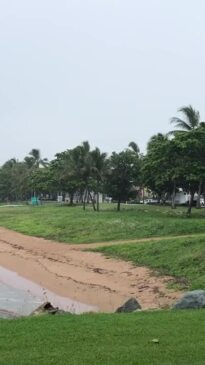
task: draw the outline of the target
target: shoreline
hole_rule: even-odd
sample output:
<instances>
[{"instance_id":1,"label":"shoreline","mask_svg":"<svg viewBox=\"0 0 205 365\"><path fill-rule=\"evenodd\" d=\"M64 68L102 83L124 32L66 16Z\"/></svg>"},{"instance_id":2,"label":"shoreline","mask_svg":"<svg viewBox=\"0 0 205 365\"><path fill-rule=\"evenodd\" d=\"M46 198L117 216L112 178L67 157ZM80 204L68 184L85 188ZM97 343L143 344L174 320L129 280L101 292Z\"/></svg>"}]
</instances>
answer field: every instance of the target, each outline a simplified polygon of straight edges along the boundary
<instances>
[{"instance_id":1,"label":"shoreline","mask_svg":"<svg viewBox=\"0 0 205 365\"><path fill-rule=\"evenodd\" d=\"M40 238L27 236L4 228L0 228L0 266L17 273L18 275L35 283L41 287L58 295L91 306L98 307L100 312L113 312L127 300L132 296L138 299L143 309L156 309L167 307L182 295L182 293L167 289L167 284L173 278L154 276L152 271L145 267L136 267L128 262L107 258L99 253L83 251L82 245L71 245L54 242ZM83 249L86 249L86 244L84 244Z\"/></svg>"},{"instance_id":2,"label":"shoreline","mask_svg":"<svg viewBox=\"0 0 205 365\"><path fill-rule=\"evenodd\" d=\"M40 286L32 281L20 276L15 272L4 268L0 265L0 313L6 311L10 312L19 316L19 315L28 316L41 305L48 302L52 304L52 306L60 310L74 314L80 314L88 312L97 312L98 308L81 303L73 300L69 298L63 297L56 294L47 289Z\"/></svg>"}]
</instances>

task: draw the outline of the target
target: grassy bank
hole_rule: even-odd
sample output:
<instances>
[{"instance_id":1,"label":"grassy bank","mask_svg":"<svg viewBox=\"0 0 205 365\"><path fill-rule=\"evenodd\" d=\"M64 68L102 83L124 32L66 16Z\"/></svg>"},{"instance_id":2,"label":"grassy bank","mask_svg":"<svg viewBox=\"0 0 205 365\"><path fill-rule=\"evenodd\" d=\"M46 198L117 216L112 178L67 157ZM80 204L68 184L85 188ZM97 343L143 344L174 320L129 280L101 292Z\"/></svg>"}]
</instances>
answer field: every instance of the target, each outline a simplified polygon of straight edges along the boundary
<instances>
[{"instance_id":1,"label":"grassy bank","mask_svg":"<svg viewBox=\"0 0 205 365\"><path fill-rule=\"evenodd\" d=\"M205 233L205 209L199 210L193 209L193 214L191 218L187 218L185 214L187 208L178 208L172 211L169 207L139 206L124 206L121 212L115 212L115 205L104 205L100 213L93 212L91 206L84 212L81 207L63 207L54 205L34 207L29 206L19 207L0 207L0 225L29 235L38 236L63 242L78 243L140 238L158 236L179 235L201 233Z\"/></svg>"},{"instance_id":2,"label":"grassy bank","mask_svg":"<svg viewBox=\"0 0 205 365\"><path fill-rule=\"evenodd\" d=\"M105 255L119 258L130 261L139 266L146 266L156 270L162 274L167 274L175 277L179 287L190 289L198 289L200 288L205 289L205 271L204 267L205 253L205 234L203 236L184 238L163 239L159 241L133 244L126 244L95 249L95 251L99 251L105 254Z\"/></svg>"},{"instance_id":3,"label":"grassy bank","mask_svg":"<svg viewBox=\"0 0 205 365\"><path fill-rule=\"evenodd\" d=\"M0 365L6 365L75 365L122 365L126 364L133 365L189 365L205 365L205 351L204 340L205 336L204 315L204 310L190 311L151 312L122 315L91 315L54 317L50 316L11 321L0 320L0 344L1 352ZM155 338L160 340L158 344L151 342Z\"/></svg>"}]
</instances>

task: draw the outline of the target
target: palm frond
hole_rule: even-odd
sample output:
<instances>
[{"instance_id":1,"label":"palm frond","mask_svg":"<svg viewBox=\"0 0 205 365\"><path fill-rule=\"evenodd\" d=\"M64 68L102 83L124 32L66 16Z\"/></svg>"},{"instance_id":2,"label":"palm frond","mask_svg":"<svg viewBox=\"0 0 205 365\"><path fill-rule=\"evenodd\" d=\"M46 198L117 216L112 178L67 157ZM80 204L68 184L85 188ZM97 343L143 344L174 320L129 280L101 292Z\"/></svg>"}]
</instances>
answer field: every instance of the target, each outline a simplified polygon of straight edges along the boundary
<instances>
[{"instance_id":1,"label":"palm frond","mask_svg":"<svg viewBox=\"0 0 205 365\"><path fill-rule=\"evenodd\" d=\"M130 142L128 146L137 154L140 152L139 148L137 144L137 142L136 144L133 140L132 142Z\"/></svg>"},{"instance_id":2,"label":"palm frond","mask_svg":"<svg viewBox=\"0 0 205 365\"><path fill-rule=\"evenodd\" d=\"M175 124L176 127L181 129L185 131L189 131L193 128L190 125L183 120L177 117L172 117L174 118L171 118L170 122L171 124Z\"/></svg>"},{"instance_id":3,"label":"palm frond","mask_svg":"<svg viewBox=\"0 0 205 365\"><path fill-rule=\"evenodd\" d=\"M195 110L191 105L187 105L189 106L184 106L178 109L178 113L179 112L183 114L185 118L181 119L182 118L175 117L171 118L170 123L176 125L174 126L178 129L175 131L171 131L167 134L173 136L177 134L177 133L188 132L199 127L200 127L200 115L199 111Z\"/></svg>"},{"instance_id":4,"label":"palm frond","mask_svg":"<svg viewBox=\"0 0 205 365\"><path fill-rule=\"evenodd\" d=\"M179 108L178 112L181 112L186 117L187 123L191 128L192 129L193 129L199 126L200 120L200 115L199 111L195 110L191 105L187 106L184 106L180 108Z\"/></svg>"}]
</instances>

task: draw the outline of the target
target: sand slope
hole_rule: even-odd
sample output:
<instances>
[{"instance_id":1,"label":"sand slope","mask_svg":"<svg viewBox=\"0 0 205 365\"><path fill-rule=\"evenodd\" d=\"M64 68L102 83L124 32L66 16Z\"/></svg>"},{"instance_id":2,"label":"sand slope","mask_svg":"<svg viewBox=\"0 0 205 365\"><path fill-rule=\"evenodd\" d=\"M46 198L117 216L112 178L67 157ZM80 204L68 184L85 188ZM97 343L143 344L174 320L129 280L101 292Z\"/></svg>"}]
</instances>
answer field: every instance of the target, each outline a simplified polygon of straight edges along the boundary
<instances>
[{"instance_id":1,"label":"sand slope","mask_svg":"<svg viewBox=\"0 0 205 365\"><path fill-rule=\"evenodd\" d=\"M136 297L139 301L143 309L160 308L169 305L182 294L166 288L167 284L173 278L167 277L161 277L154 275L152 271L145 267L135 267L130 263L105 257L99 253L87 252L82 251L91 245L71 245L59 243L39 238L27 236L4 228L0 228L0 265L16 272L20 275L62 296L68 297L81 302L99 307L99 311L113 311L126 300L132 297ZM96 245L92 244L92 248Z\"/></svg>"}]
</instances>

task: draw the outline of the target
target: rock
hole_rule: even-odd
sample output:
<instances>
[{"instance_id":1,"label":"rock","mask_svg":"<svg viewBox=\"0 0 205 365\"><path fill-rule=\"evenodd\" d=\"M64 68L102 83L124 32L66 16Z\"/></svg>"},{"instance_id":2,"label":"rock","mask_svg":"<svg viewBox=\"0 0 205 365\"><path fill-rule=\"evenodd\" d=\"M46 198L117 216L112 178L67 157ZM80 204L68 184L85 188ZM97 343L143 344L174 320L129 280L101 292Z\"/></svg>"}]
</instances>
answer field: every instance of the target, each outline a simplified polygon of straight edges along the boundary
<instances>
[{"instance_id":1,"label":"rock","mask_svg":"<svg viewBox=\"0 0 205 365\"><path fill-rule=\"evenodd\" d=\"M32 312L31 315L49 314L60 314L65 312L61 310L57 307L53 307L51 303L49 302L45 302Z\"/></svg>"},{"instance_id":2,"label":"rock","mask_svg":"<svg viewBox=\"0 0 205 365\"><path fill-rule=\"evenodd\" d=\"M175 303L172 308L175 309L194 309L205 308L205 291L203 290L194 290L196 291L191 291L184 294L184 296Z\"/></svg>"},{"instance_id":3,"label":"rock","mask_svg":"<svg viewBox=\"0 0 205 365\"><path fill-rule=\"evenodd\" d=\"M131 298L127 301L120 307L116 310L116 313L124 313L122 312L126 313L133 312L137 310L141 309L141 307L137 300L135 298Z\"/></svg>"}]
</instances>

